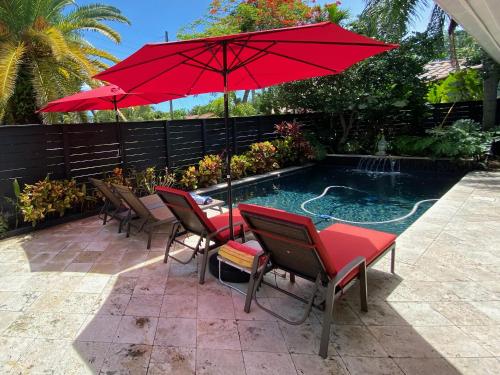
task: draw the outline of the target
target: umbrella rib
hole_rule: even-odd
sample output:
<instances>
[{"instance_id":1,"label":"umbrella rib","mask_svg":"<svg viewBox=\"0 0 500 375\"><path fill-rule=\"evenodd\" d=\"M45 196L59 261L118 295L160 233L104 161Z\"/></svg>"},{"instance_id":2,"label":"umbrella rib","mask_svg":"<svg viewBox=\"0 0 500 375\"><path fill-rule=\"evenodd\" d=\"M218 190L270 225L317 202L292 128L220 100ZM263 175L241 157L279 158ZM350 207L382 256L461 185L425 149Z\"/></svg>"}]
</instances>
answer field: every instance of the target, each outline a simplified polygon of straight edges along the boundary
<instances>
[{"instance_id":1,"label":"umbrella rib","mask_svg":"<svg viewBox=\"0 0 500 375\"><path fill-rule=\"evenodd\" d=\"M99 77L104 80L105 74L106 76L109 70L109 73L116 73L114 72L125 70L139 66L159 60L171 57L179 54L179 52L173 52L175 53L170 53L166 55L159 56L128 65L124 66L115 66L108 69L96 75L95 77ZM201 52L196 54L195 57L202 53L206 51L207 49L206 45L201 45L182 51L182 53L191 52L201 48L205 48ZM160 44L161 46L165 43Z\"/></svg>"},{"instance_id":2,"label":"umbrella rib","mask_svg":"<svg viewBox=\"0 0 500 375\"><path fill-rule=\"evenodd\" d=\"M220 50L222 48L221 45L214 45L219 48L215 51L212 47L214 46L209 46L208 49L210 53L211 53L213 58L214 58L218 65L219 65L220 69L219 73L221 73L224 69L223 65L219 60L217 57L217 54Z\"/></svg>"},{"instance_id":3,"label":"umbrella rib","mask_svg":"<svg viewBox=\"0 0 500 375\"><path fill-rule=\"evenodd\" d=\"M289 40L270 40L260 39L258 40L250 40L250 43L266 43L273 42L289 44L308 44L331 45L338 45L351 46L372 47L394 47L394 45L381 42L380 43L360 42L342 42L320 41L311 41ZM233 43L237 43L240 41L236 41Z\"/></svg>"},{"instance_id":4,"label":"umbrella rib","mask_svg":"<svg viewBox=\"0 0 500 375\"><path fill-rule=\"evenodd\" d=\"M236 59L240 62L242 67L243 67L251 78L257 85L258 87L262 87L255 77L250 71L247 66L247 65L244 64L239 57L235 55L235 59ZM229 47L234 54L234 51L232 47L230 45Z\"/></svg>"},{"instance_id":5,"label":"umbrella rib","mask_svg":"<svg viewBox=\"0 0 500 375\"><path fill-rule=\"evenodd\" d=\"M210 66L206 65L195 64L187 62L184 62L184 66L185 65L192 67L197 68L201 70L207 70L218 73L222 73L220 71Z\"/></svg>"},{"instance_id":6,"label":"umbrella rib","mask_svg":"<svg viewBox=\"0 0 500 375\"><path fill-rule=\"evenodd\" d=\"M337 70L327 67L314 63L294 57L283 54L276 52L267 50L265 53L270 54L287 59L305 64L329 71L333 73L338 73L338 70ZM261 51L258 48L247 45L247 49L248 48Z\"/></svg>"},{"instance_id":7,"label":"umbrella rib","mask_svg":"<svg viewBox=\"0 0 500 375\"><path fill-rule=\"evenodd\" d=\"M240 63L231 68L231 71L234 71L242 67L242 66L250 64L250 63L259 59L262 57L266 56L268 54L267 51L268 49L273 47L276 43L272 42L270 45L263 49L259 49L253 48L258 51L257 53L250 57L246 60L242 61L243 60L239 59Z\"/></svg>"},{"instance_id":8,"label":"umbrella rib","mask_svg":"<svg viewBox=\"0 0 500 375\"><path fill-rule=\"evenodd\" d=\"M178 62L178 63L161 71L153 76L132 87L129 91L132 91L141 86L147 83L172 70L183 64L188 60L186 58L186 60ZM200 52L196 53L198 54L193 57L195 57L202 54L202 53L206 52L209 47L206 47L205 49Z\"/></svg>"},{"instance_id":9,"label":"umbrella rib","mask_svg":"<svg viewBox=\"0 0 500 375\"><path fill-rule=\"evenodd\" d=\"M208 70L206 69L202 69L191 85L189 89L188 93L190 93L194 86L198 83L201 78L201 76ZM212 56L208 62L209 65L212 61L212 60L216 59L216 53L214 52L210 49ZM217 71L215 72L219 73L221 72Z\"/></svg>"},{"instance_id":10,"label":"umbrella rib","mask_svg":"<svg viewBox=\"0 0 500 375\"><path fill-rule=\"evenodd\" d=\"M237 53L234 53L234 51L231 47L231 49L234 55L233 63L235 63L235 60L237 60L241 62L241 58L240 60L239 57L242 52L246 46L248 42L249 38L247 38L243 43L242 45L237 45L241 47ZM228 67L228 71L231 71L236 64Z\"/></svg>"}]
</instances>

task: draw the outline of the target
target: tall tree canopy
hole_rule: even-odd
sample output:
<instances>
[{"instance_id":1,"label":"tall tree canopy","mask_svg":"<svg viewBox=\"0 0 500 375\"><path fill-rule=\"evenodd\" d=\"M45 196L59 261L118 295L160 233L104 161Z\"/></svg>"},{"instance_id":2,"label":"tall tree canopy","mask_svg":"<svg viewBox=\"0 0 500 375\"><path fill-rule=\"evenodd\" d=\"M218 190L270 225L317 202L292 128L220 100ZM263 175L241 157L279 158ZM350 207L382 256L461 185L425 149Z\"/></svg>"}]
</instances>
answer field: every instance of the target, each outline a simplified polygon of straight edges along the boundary
<instances>
[{"instance_id":1,"label":"tall tree canopy","mask_svg":"<svg viewBox=\"0 0 500 375\"><path fill-rule=\"evenodd\" d=\"M196 37L212 36L254 31L293 26L330 20L337 23L340 1L323 6L317 5L314 0L212 0L207 15L182 29L178 36L181 40ZM346 16L347 12L343 11L342 18Z\"/></svg>"},{"instance_id":2,"label":"tall tree canopy","mask_svg":"<svg viewBox=\"0 0 500 375\"><path fill-rule=\"evenodd\" d=\"M84 31L96 31L118 44L121 36L105 22L112 21L130 24L128 19L117 8L101 4L94 4L79 6L72 0L0 0L0 121L11 123L19 123L40 122L39 118L35 111L50 101L80 90L83 84L96 86L91 77L100 70L107 67L106 61L117 62L116 58L108 52L94 47L84 37ZM53 121L58 115L50 114L44 119Z\"/></svg>"}]
</instances>

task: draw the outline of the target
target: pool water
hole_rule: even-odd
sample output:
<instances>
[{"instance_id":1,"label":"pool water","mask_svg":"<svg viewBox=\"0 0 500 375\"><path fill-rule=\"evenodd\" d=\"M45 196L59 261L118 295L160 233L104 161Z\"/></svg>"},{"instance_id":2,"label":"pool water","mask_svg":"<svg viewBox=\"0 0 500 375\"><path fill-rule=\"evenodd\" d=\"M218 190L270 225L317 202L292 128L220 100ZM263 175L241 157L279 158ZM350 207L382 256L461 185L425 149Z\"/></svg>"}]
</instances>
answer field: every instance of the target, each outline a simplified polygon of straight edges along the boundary
<instances>
[{"instance_id":1,"label":"pool water","mask_svg":"<svg viewBox=\"0 0 500 375\"><path fill-rule=\"evenodd\" d=\"M302 203L321 194L328 185L340 185L349 187L356 190L340 188L331 189L323 198L310 202L305 208L314 213L332 216L346 220L360 222L384 221L403 216L410 212L416 202L426 199L439 198L459 180L460 176L428 173L374 174L327 166L316 166L293 174L233 189L233 197L235 205L242 202L272 207L311 217L318 229L323 229L337 221L308 214L301 209ZM421 205L414 215L402 221L392 223L371 225L363 224L355 224L366 227L400 234L430 207L435 202L429 202ZM217 193L214 197L225 200L225 193Z\"/></svg>"}]
</instances>

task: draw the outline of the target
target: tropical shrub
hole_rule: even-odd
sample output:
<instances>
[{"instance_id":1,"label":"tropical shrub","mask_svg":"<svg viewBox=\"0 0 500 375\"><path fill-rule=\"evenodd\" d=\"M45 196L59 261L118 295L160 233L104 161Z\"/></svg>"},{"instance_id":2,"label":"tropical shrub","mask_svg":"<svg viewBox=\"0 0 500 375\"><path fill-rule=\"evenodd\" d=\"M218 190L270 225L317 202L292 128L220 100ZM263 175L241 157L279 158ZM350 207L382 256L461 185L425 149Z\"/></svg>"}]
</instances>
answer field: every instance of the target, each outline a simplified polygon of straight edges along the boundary
<instances>
[{"instance_id":1,"label":"tropical shrub","mask_svg":"<svg viewBox=\"0 0 500 375\"><path fill-rule=\"evenodd\" d=\"M144 170L139 172L135 172L135 189L139 194L143 193L150 194L155 194L155 186L165 186L169 187L174 185L176 181L175 173L171 172L166 168L158 172L155 167L149 167Z\"/></svg>"},{"instance_id":2,"label":"tropical shrub","mask_svg":"<svg viewBox=\"0 0 500 375\"><path fill-rule=\"evenodd\" d=\"M238 179L246 176L251 165L249 158L245 155L234 155L231 159L231 177L234 179Z\"/></svg>"},{"instance_id":3,"label":"tropical shrub","mask_svg":"<svg viewBox=\"0 0 500 375\"><path fill-rule=\"evenodd\" d=\"M213 185L219 183L222 179L222 171L223 163L222 158L218 155L206 155L201 161L200 159L198 170L199 184L201 187L205 187Z\"/></svg>"},{"instance_id":4,"label":"tropical shrub","mask_svg":"<svg viewBox=\"0 0 500 375\"><path fill-rule=\"evenodd\" d=\"M51 180L47 178L32 185L26 184L20 196L20 206L25 222L31 222L34 227L38 222L46 218L46 216L56 212L62 217L66 210L70 209L82 203L84 199L84 194L76 184L76 180Z\"/></svg>"},{"instance_id":5,"label":"tropical shrub","mask_svg":"<svg viewBox=\"0 0 500 375\"><path fill-rule=\"evenodd\" d=\"M114 168L111 174L104 176L103 180L109 185L114 184L129 186L131 185L128 179L124 176L123 170L124 169L116 167L118 168Z\"/></svg>"},{"instance_id":6,"label":"tropical shrub","mask_svg":"<svg viewBox=\"0 0 500 375\"><path fill-rule=\"evenodd\" d=\"M280 168L276 158L276 148L271 142L267 141L265 142L255 143L251 145L250 149L246 155L250 162L250 170L254 173L264 173Z\"/></svg>"},{"instance_id":7,"label":"tropical shrub","mask_svg":"<svg viewBox=\"0 0 500 375\"><path fill-rule=\"evenodd\" d=\"M301 164L315 159L316 157L315 151L313 147L302 131L302 125L295 121L289 122L283 122L275 126L276 132L282 137L281 142L277 141L274 146L277 146L278 158L282 160L283 165L287 165L299 163Z\"/></svg>"},{"instance_id":8,"label":"tropical shrub","mask_svg":"<svg viewBox=\"0 0 500 375\"><path fill-rule=\"evenodd\" d=\"M183 172L179 182L179 185L186 190L194 190L198 188L198 172L194 166L190 166Z\"/></svg>"},{"instance_id":9,"label":"tropical shrub","mask_svg":"<svg viewBox=\"0 0 500 375\"><path fill-rule=\"evenodd\" d=\"M446 79L430 85L429 90L426 97L429 103L451 103L459 101L464 101L483 100L483 86L482 79L479 72L473 69L465 69L450 74Z\"/></svg>"},{"instance_id":10,"label":"tropical shrub","mask_svg":"<svg viewBox=\"0 0 500 375\"><path fill-rule=\"evenodd\" d=\"M466 119L464 120L459 120L450 126L446 127L439 126L427 131L427 135L422 137L416 136L401 136L395 139L392 143L393 152L401 155L420 156L463 158L473 158L478 159L483 156L491 145L493 133L481 131L479 124L471 120Z\"/></svg>"},{"instance_id":11,"label":"tropical shrub","mask_svg":"<svg viewBox=\"0 0 500 375\"><path fill-rule=\"evenodd\" d=\"M0 238L2 238L4 234L8 231L9 226L8 225L8 221L6 217L3 212L0 212Z\"/></svg>"},{"instance_id":12,"label":"tropical shrub","mask_svg":"<svg viewBox=\"0 0 500 375\"><path fill-rule=\"evenodd\" d=\"M272 143L276 150L275 156L278 163L281 167L285 167L290 165L294 163L297 159L297 157L291 140L288 136L287 138L273 140Z\"/></svg>"}]
</instances>

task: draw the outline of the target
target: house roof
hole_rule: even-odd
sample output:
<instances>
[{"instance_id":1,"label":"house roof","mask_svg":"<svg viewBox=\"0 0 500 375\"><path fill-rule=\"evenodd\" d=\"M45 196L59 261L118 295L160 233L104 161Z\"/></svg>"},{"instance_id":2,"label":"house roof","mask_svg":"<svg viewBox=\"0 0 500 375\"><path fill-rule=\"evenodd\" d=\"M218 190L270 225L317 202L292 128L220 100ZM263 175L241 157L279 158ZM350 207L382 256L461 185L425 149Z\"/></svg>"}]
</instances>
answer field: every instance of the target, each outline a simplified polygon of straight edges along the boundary
<instances>
[{"instance_id":1,"label":"house roof","mask_svg":"<svg viewBox=\"0 0 500 375\"><path fill-rule=\"evenodd\" d=\"M430 82L440 80L446 78L450 73L454 72L455 69L450 60L438 60L436 61L432 61L425 65L424 68L425 73L420 76L420 78L427 82ZM467 66L465 59L459 59L459 65L461 69L469 68L474 69L480 69L483 65Z\"/></svg>"}]
</instances>

